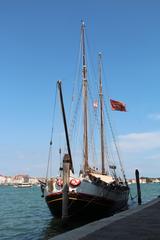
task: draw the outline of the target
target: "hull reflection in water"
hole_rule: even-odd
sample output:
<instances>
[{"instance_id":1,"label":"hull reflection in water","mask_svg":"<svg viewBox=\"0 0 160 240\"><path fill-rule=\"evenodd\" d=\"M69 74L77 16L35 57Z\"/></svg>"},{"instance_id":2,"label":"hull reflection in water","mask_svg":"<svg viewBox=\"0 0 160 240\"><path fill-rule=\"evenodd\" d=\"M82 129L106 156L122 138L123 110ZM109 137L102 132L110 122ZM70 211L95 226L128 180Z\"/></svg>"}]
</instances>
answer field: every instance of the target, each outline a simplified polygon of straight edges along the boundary
<instances>
[{"instance_id":1,"label":"hull reflection in water","mask_svg":"<svg viewBox=\"0 0 160 240\"><path fill-rule=\"evenodd\" d=\"M43 240L47 239L51 239L50 238L66 232L77 228L87 224L94 221L98 220L100 218L96 218L94 214L94 217L87 217L86 219L76 218L78 217L69 218L67 222L66 221L64 225L62 222L62 219L60 218L53 218L49 223L47 227L43 233L42 231Z\"/></svg>"}]
</instances>

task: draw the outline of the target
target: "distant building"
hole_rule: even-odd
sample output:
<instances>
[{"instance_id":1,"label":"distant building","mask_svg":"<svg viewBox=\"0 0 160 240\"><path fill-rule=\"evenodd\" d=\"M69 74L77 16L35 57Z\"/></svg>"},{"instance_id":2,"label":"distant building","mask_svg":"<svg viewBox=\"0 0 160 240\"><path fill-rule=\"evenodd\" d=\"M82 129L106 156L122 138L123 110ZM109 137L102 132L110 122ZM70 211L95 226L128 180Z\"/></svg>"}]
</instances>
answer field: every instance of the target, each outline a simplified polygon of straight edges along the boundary
<instances>
[{"instance_id":1,"label":"distant building","mask_svg":"<svg viewBox=\"0 0 160 240\"><path fill-rule=\"evenodd\" d=\"M160 178L153 178L145 177L141 177L139 180L139 181L141 184L152 183L160 183ZM130 184L132 184L136 183L136 179L129 179L128 182Z\"/></svg>"},{"instance_id":2,"label":"distant building","mask_svg":"<svg viewBox=\"0 0 160 240\"><path fill-rule=\"evenodd\" d=\"M4 185L6 180L6 177L2 175L0 175L0 185Z\"/></svg>"},{"instance_id":3,"label":"distant building","mask_svg":"<svg viewBox=\"0 0 160 240\"><path fill-rule=\"evenodd\" d=\"M154 178L152 182L155 183L160 183L160 179L156 178L155 179Z\"/></svg>"},{"instance_id":4,"label":"distant building","mask_svg":"<svg viewBox=\"0 0 160 240\"><path fill-rule=\"evenodd\" d=\"M143 183L141 184L146 183L147 183L147 182L146 178L140 178L140 183Z\"/></svg>"},{"instance_id":5,"label":"distant building","mask_svg":"<svg viewBox=\"0 0 160 240\"><path fill-rule=\"evenodd\" d=\"M8 185L13 185L13 181L14 177L8 176L6 176L6 179L5 184Z\"/></svg>"},{"instance_id":6,"label":"distant building","mask_svg":"<svg viewBox=\"0 0 160 240\"><path fill-rule=\"evenodd\" d=\"M39 179L41 179L44 183L45 181L45 179L43 178L33 177L29 177L31 176L24 174L24 175L22 174L18 174L20 175L12 176L6 176L0 175L0 185L15 185L19 184L28 183L34 185L39 185Z\"/></svg>"},{"instance_id":7,"label":"distant building","mask_svg":"<svg viewBox=\"0 0 160 240\"><path fill-rule=\"evenodd\" d=\"M134 179L129 179L128 182L130 184L132 184L136 183L136 180Z\"/></svg>"},{"instance_id":8,"label":"distant building","mask_svg":"<svg viewBox=\"0 0 160 240\"><path fill-rule=\"evenodd\" d=\"M28 183L29 181L29 176L27 175L16 175L13 179L13 184L19 184Z\"/></svg>"},{"instance_id":9,"label":"distant building","mask_svg":"<svg viewBox=\"0 0 160 240\"><path fill-rule=\"evenodd\" d=\"M29 182L30 184L35 185L39 184L39 182L37 178L35 177L29 177Z\"/></svg>"}]
</instances>

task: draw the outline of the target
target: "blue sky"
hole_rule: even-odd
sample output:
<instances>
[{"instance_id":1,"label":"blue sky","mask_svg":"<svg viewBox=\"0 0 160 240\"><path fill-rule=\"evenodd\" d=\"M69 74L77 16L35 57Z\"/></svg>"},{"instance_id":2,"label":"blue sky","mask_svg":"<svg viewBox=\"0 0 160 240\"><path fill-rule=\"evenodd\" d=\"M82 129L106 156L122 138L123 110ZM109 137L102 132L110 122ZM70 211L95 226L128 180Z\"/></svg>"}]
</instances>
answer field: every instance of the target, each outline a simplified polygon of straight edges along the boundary
<instances>
[{"instance_id":1,"label":"blue sky","mask_svg":"<svg viewBox=\"0 0 160 240\"><path fill-rule=\"evenodd\" d=\"M80 1L70 0L49 1L34 0L23 1L0 0L0 107L1 114L0 135L0 174L13 175L21 173L37 176L45 175L48 151L48 145L50 134L53 103L56 80L62 79L65 99L70 92L70 88L74 75L76 58L79 46L81 18L85 21L90 46L95 64L98 51L102 51L107 83L104 84L109 94L113 99L122 100L127 104L128 113L114 112L114 117L123 159L128 177L134 177L134 170L138 168L142 176L159 176L160 162L160 109L159 105L160 73L160 17L159 13L160 2L155 0L139 1L116 0L112 1L104 0L84 0Z\"/></svg>"}]
</instances>

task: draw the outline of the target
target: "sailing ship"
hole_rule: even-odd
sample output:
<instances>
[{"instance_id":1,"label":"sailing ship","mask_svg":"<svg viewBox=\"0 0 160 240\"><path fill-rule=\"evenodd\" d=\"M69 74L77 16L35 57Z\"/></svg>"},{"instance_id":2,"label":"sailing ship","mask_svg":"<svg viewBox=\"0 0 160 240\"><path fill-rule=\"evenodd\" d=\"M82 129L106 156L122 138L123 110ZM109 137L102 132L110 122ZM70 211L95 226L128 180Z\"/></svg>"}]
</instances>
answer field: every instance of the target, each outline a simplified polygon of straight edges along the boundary
<instances>
[{"instance_id":1,"label":"sailing ship","mask_svg":"<svg viewBox=\"0 0 160 240\"><path fill-rule=\"evenodd\" d=\"M121 163L120 165L122 172L122 177L117 176L116 170L117 170L115 165L106 166L105 142L104 115L104 100L102 86L102 67L101 54L99 54L99 85L100 121L100 147L101 165L100 169L90 166L90 161L88 137L89 120L88 119L88 87L87 72L88 72L86 60L85 35L85 25L82 21L81 30L81 50L82 62L81 66L82 72L82 80L81 82L82 86L83 98L82 102L83 106L83 151L82 149L83 157L82 159L83 165L80 170L78 177L74 171L74 166L73 162L77 159L73 160L72 151L68 129L63 98L61 81L56 82L58 87L65 133L65 139L67 147L67 152L63 158L63 165L61 165L59 175L55 177L46 177L46 181L41 183L42 196L45 197L46 202L52 214L56 218L60 218L64 219L75 216L82 217L94 217L98 218L106 216L122 210L127 207L129 193L129 189L125 174ZM118 110L125 111L125 106L122 102L118 102L111 100L112 107ZM98 106L98 101L94 101L94 106L95 110ZM52 136L51 138L49 151L50 153L52 146ZM60 153L61 155L61 148Z\"/></svg>"}]
</instances>

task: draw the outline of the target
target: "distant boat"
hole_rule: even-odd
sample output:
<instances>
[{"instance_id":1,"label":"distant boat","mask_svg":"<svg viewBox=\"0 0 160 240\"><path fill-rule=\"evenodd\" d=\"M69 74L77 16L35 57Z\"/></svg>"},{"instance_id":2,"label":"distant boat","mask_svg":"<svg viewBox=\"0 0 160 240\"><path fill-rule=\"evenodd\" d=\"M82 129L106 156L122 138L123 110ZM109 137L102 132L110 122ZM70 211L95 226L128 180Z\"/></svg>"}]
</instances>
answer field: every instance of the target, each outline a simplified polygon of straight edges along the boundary
<instances>
[{"instance_id":1,"label":"distant boat","mask_svg":"<svg viewBox=\"0 0 160 240\"><path fill-rule=\"evenodd\" d=\"M61 218L78 216L79 217L95 217L97 218L107 216L108 214L117 212L126 208L128 203L129 189L125 174L121 163L122 178L119 177L116 172L117 170L114 164L111 165L107 160L107 154L105 153L104 126L104 101L102 87L102 77L101 73L102 69L101 62L101 54L99 54L99 96L99 100L95 101L93 105L94 110L93 111L99 107L99 120L100 140L99 149L101 161L101 166L100 170L90 166L90 159L93 157L89 155L89 145L88 138L89 132L88 105L88 91L87 70L85 46L85 28L84 23L82 21L81 32L82 69L82 91L83 101L82 99L83 107L83 128L82 135L83 143L82 158L83 167L81 168L78 178L74 173L74 168L71 153L73 149L70 147L70 143L65 112L61 84L60 80L57 82L59 93L61 106L67 146L68 153L64 155L63 162L63 166L60 166L60 172L58 176L49 178L47 176L45 182L41 182L42 195L44 196L50 210L54 217ZM121 102L111 100L111 105L114 110L125 111L125 105ZM50 150L52 146L52 138L51 136ZM81 149L81 145L79 142L79 150ZM74 160L76 163L76 158Z\"/></svg>"},{"instance_id":2,"label":"distant boat","mask_svg":"<svg viewBox=\"0 0 160 240\"><path fill-rule=\"evenodd\" d=\"M32 187L32 184L28 183L17 183L19 184L14 184L13 187L18 188L28 188Z\"/></svg>"}]
</instances>

